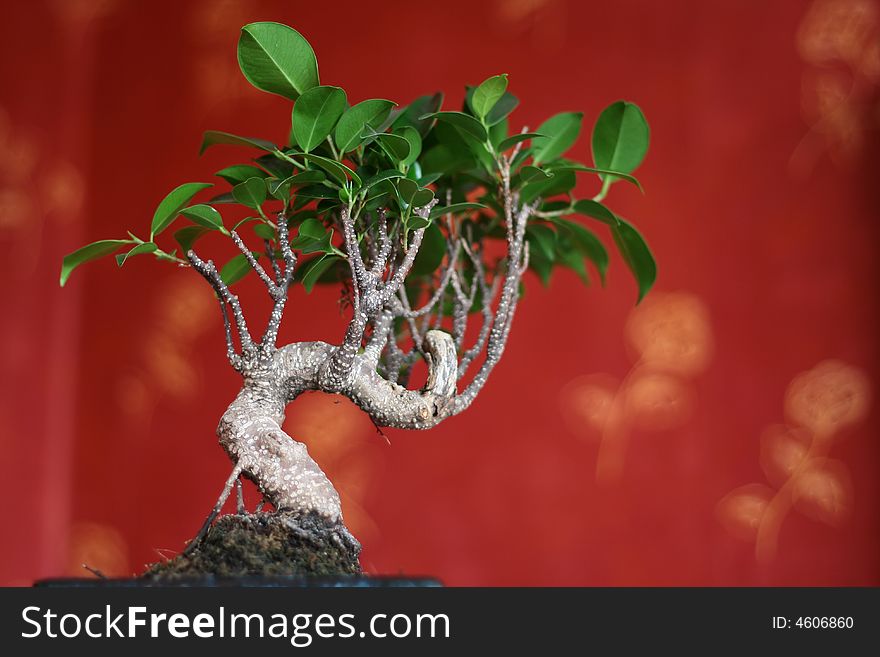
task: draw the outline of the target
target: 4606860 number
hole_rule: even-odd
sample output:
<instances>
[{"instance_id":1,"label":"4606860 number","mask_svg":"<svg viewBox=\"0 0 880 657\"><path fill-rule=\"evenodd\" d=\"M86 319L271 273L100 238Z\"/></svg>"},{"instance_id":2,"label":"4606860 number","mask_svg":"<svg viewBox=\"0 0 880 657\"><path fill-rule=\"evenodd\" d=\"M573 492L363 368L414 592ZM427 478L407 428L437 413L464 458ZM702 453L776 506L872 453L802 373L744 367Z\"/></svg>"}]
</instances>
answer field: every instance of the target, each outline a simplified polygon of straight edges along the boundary
<instances>
[{"instance_id":1,"label":"4606860 number","mask_svg":"<svg viewBox=\"0 0 880 657\"><path fill-rule=\"evenodd\" d=\"M804 629L852 629L854 622L852 617L811 617L799 617L794 624L796 627Z\"/></svg>"}]
</instances>

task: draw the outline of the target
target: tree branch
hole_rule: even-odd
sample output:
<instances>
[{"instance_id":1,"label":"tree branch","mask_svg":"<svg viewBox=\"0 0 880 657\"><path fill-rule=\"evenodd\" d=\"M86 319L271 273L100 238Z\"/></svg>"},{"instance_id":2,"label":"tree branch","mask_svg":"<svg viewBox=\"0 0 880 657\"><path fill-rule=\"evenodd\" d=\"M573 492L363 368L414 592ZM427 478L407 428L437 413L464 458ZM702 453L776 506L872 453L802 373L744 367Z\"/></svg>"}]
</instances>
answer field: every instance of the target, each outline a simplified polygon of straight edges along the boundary
<instances>
[{"instance_id":1,"label":"tree branch","mask_svg":"<svg viewBox=\"0 0 880 657\"><path fill-rule=\"evenodd\" d=\"M414 230L412 238L405 252L400 264L387 281L381 288L379 299L382 307L397 293L403 284L414 262L419 250L424 236L425 228ZM421 218L427 220L433 207L439 202L436 198L426 205L415 209L415 214Z\"/></svg>"},{"instance_id":2,"label":"tree branch","mask_svg":"<svg viewBox=\"0 0 880 657\"><path fill-rule=\"evenodd\" d=\"M389 331L392 327L394 315L390 308L385 308L373 322L373 332L363 354L368 361L378 364L379 357L385 346L389 338Z\"/></svg>"},{"instance_id":3,"label":"tree branch","mask_svg":"<svg viewBox=\"0 0 880 657\"><path fill-rule=\"evenodd\" d=\"M281 286L282 284L282 273L277 259L275 254L275 250L268 238L263 240L266 252L272 268L276 285Z\"/></svg>"},{"instance_id":4,"label":"tree branch","mask_svg":"<svg viewBox=\"0 0 880 657\"><path fill-rule=\"evenodd\" d=\"M237 296L232 294L221 278L212 260L206 262L200 259L194 250L190 249L186 255L194 269L200 273L211 285L220 299L228 304L231 309L238 333L243 356L253 355L255 347L249 331Z\"/></svg>"},{"instance_id":5,"label":"tree branch","mask_svg":"<svg viewBox=\"0 0 880 657\"><path fill-rule=\"evenodd\" d=\"M367 288L367 278L368 272L363 261L356 235L354 221L351 217L348 208L343 207L340 216L340 221L342 228L344 243L356 290Z\"/></svg>"},{"instance_id":6,"label":"tree branch","mask_svg":"<svg viewBox=\"0 0 880 657\"><path fill-rule=\"evenodd\" d=\"M507 264L501 296L487 341L485 360L471 382L456 400L456 409L463 410L469 406L485 384L489 374L502 356L506 343L519 294L519 284L523 270L523 257L525 229L528 218L537 206L538 200L520 207L518 193L512 193L510 187L510 159L502 157L499 161L502 181L501 191L504 202L505 218L508 246Z\"/></svg>"},{"instance_id":7,"label":"tree branch","mask_svg":"<svg viewBox=\"0 0 880 657\"><path fill-rule=\"evenodd\" d=\"M386 211L383 207L378 210L377 225L377 231L379 239L378 249L375 260L371 268L370 273L380 280L387 265L389 256L392 249L392 241L388 233Z\"/></svg>"},{"instance_id":8,"label":"tree branch","mask_svg":"<svg viewBox=\"0 0 880 657\"><path fill-rule=\"evenodd\" d=\"M283 277L274 255L271 260L276 276L277 283L275 287L277 292L274 298L275 302L261 342L265 352L275 349L278 333L283 316L284 309L288 296L289 288L294 276L296 263L296 256L291 249L289 231L286 217L281 213L278 218L278 231L279 243L285 264Z\"/></svg>"},{"instance_id":9,"label":"tree branch","mask_svg":"<svg viewBox=\"0 0 880 657\"><path fill-rule=\"evenodd\" d=\"M225 337L227 346L227 357L232 367L237 371L241 371L242 364L240 356L236 353L233 339L232 330L227 309L227 303L222 298L218 297L224 324Z\"/></svg>"},{"instance_id":10,"label":"tree branch","mask_svg":"<svg viewBox=\"0 0 880 657\"><path fill-rule=\"evenodd\" d=\"M266 286L272 299L276 301L281 292L277 285L268 275L263 267L259 263L240 237L235 230L230 232L231 238L240 251L244 256L251 267Z\"/></svg>"},{"instance_id":11,"label":"tree branch","mask_svg":"<svg viewBox=\"0 0 880 657\"><path fill-rule=\"evenodd\" d=\"M473 286L478 285L482 296L482 307L481 312L483 319L479 333L475 342L463 355L459 364L459 378L463 376L471 362L481 353L488 337L493 319L492 306L499 287L498 278L494 278L491 287L487 284L485 272L481 258L476 255L468 244L464 243L463 248L471 261L475 271Z\"/></svg>"}]
</instances>

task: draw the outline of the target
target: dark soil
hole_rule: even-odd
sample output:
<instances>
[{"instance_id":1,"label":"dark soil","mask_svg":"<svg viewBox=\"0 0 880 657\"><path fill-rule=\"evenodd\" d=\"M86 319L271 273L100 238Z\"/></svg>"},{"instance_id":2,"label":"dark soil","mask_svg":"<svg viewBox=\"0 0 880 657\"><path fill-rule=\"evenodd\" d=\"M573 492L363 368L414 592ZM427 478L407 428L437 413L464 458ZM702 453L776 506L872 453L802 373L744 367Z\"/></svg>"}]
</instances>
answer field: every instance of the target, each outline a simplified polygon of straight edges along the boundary
<instances>
[{"instance_id":1,"label":"dark soil","mask_svg":"<svg viewBox=\"0 0 880 657\"><path fill-rule=\"evenodd\" d=\"M197 547L188 555L181 554L169 560L151 565L143 575L146 580L174 580L209 576L220 577L262 576L266 577L359 575L361 570L358 560L360 546L341 524L329 522L326 518L316 513L298 514L287 512L261 513L242 515L228 515L220 517Z\"/></svg>"}]
</instances>

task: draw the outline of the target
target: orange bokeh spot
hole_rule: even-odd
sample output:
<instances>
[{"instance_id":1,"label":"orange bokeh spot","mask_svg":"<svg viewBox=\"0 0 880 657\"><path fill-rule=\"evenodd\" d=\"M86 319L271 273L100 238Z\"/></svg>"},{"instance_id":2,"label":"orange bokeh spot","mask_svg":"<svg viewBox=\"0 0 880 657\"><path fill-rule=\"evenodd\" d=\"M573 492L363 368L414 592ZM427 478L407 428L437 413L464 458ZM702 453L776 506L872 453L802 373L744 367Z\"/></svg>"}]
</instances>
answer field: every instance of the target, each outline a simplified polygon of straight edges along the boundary
<instances>
[{"instance_id":1,"label":"orange bokeh spot","mask_svg":"<svg viewBox=\"0 0 880 657\"><path fill-rule=\"evenodd\" d=\"M109 577L127 576L131 574L129 564L127 544L118 530L110 526L91 522L82 522L74 525L71 531L68 554L67 575L79 577L87 577L88 573L84 565L97 570Z\"/></svg>"},{"instance_id":2,"label":"orange bokeh spot","mask_svg":"<svg viewBox=\"0 0 880 657\"><path fill-rule=\"evenodd\" d=\"M831 459L814 459L795 477L792 497L795 508L809 518L834 526L840 526L850 515L852 507L852 488L847 468L841 462Z\"/></svg>"},{"instance_id":3,"label":"orange bokeh spot","mask_svg":"<svg viewBox=\"0 0 880 657\"><path fill-rule=\"evenodd\" d=\"M689 386L676 376L661 372L644 372L632 379L626 389L626 405L627 411L637 425L644 429L665 430L675 428L686 422L692 413L694 405L694 395Z\"/></svg>"},{"instance_id":4,"label":"orange bokeh spot","mask_svg":"<svg viewBox=\"0 0 880 657\"><path fill-rule=\"evenodd\" d=\"M656 369L677 373L686 376L692 376L705 370L711 360L713 349L713 341L708 311L705 304L695 295L680 292L670 293L657 293L650 295L631 313L626 326L626 333L630 343L639 355L641 361Z\"/></svg>"},{"instance_id":5,"label":"orange bokeh spot","mask_svg":"<svg viewBox=\"0 0 880 657\"><path fill-rule=\"evenodd\" d=\"M579 435L587 434L592 435L598 435L604 428L609 418L618 388L618 382L607 374L594 374L577 377L568 383L563 389L560 396L563 416L572 431Z\"/></svg>"},{"instance_id":6,"label":"orange bokeh spot","mask_svg":"<svg viewBox=\"0 0 880 657\"><path fill-rule=\"evenodd\" d=\"M828 360L821 363L814 368L795 377L786 391L785 404L786 415L793 423L806 429L813 433L815 439L829 438L842 428L860 421L866 415L869 404L870 388L866 375L858 368L836 360Z\"/></svg>"},{"instance_id":7,"label":"orange bokeh spot","mask_svg":"<svg viewBox=\"0 0 880 657\"><path fill-rule=\"evenodd\" d=\"M808 432L783 425L770 425L764 432L761 438L760 464L770 483L780 486L791 477L806 457L810 446L811 438Z\"/></svg>"},{"instance_id":8,"label":"orange bokeh spot","mask_svg":"<svg viewBox=\"0 0 880 657\"><path fill-rule=\"evenodd\" d=\"M769 504L775 493L772 489L765 485L759 484L748 484L732 491L719 502L716 508L716 512L722 524L729 533L735 537L747 541L753 541Z\"/></svg>"}]
</instances>

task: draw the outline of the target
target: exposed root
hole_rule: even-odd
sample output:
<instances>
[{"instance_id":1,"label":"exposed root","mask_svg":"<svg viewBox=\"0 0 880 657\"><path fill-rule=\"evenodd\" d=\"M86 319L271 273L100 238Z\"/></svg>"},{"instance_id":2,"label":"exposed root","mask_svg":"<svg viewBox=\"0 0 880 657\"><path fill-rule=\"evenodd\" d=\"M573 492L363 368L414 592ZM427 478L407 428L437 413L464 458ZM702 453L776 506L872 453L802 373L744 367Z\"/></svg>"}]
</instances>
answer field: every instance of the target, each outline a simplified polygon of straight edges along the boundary
<instances>
[{"instance_id":1,"label":"exposed root","mask_svg":"<svg viewBox=\"0 0 880 657\"><path fill-rule=\"evenodd\" d=\"M241 473L242 469L237 463L226 482L220 496L194 539L186 547L183 554L188 554L194 550L205 536L209 530L214 520L216 519L229 496L233 485L238 479Z\"/></svg>"}]
</instances>

